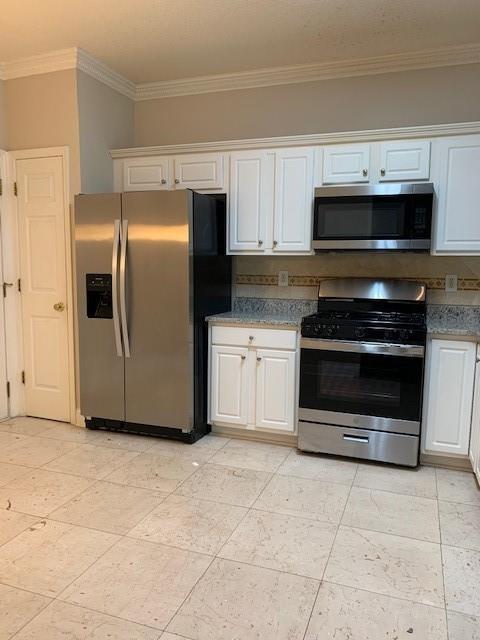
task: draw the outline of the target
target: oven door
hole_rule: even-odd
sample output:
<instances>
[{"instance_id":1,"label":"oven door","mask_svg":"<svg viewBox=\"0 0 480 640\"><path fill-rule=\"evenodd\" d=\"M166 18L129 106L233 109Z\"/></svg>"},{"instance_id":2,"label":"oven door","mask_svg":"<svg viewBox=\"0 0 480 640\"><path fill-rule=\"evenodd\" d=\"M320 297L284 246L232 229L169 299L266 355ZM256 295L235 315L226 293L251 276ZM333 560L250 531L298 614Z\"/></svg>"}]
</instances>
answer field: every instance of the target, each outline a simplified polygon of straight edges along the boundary
<instances>
[{"instance_id":1,"label":"oven door","mask_svg":"<svg viewBox=\"0 0 480 640\"><path fill-rule=\"evenodd\" d=\"M299 419L304 421L414 435L418 435L420 431L423 381L424 350L423 346L392 345L377 343L362 343L302 338L301 346Z\"/></svg>"},{"instance_id":2,"label":"oven door","mask_svg":"<svg viewBox=\"0 0 480 640\"><path fill-rule=\"evenodd\" d=\"M350 249L384 250L388 249L407 250L422 250L430 247L432 194L404 193L386 195L360 193L355 195L324 195L315 198L314 213L313 246L315 250ZM329 191L324 188L322 192Z\"/></svg>"}]
</instances>

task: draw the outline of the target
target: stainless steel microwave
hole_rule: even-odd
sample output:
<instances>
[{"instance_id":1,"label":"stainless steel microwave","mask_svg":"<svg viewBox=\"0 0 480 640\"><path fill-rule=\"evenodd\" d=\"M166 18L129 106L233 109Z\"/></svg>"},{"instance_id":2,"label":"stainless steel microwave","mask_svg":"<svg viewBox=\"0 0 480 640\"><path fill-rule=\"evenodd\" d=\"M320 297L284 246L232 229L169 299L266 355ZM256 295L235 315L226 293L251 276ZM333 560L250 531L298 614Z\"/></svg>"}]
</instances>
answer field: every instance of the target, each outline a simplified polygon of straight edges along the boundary
<instances>
[{"instance_id":1,"label":"stainless steel microwave","mask_svg":"<svg viewBox=\"0 0 480 640\"><path fill-rule=\"evenodd\" d=\"M315 188L313 236L313 247L315 251L353 251L357 250L382 251L388 250L411 251L428 251L431 245L432 209L434 189L432 183L406 184L395 183L338 187Z\"/></svg>"}]
</instances>

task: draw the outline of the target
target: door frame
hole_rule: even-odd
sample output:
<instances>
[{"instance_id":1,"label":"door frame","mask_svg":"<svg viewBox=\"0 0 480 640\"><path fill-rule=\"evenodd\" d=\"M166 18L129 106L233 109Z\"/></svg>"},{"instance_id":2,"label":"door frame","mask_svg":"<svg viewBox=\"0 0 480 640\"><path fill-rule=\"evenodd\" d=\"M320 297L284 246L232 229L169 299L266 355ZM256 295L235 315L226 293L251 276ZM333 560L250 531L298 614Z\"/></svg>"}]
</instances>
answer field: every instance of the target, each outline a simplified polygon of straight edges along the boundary
<instances>
[{"instance_id":1,"label":"door frame","mask_svg":"<svg viewBox=\"0 0 480 640\"><path fill-rule=\"evenodd\" d=\"M10 397L7 397L7 417L14 415L21 410L23 404L20 363L17 345L19 341L17 335L20 317L18 313L19 295L16 287L7 290L7 295L3 300L5 355L5 382L10 382ZM1 197L2 205L0 209L1 242L0 251L0 274L5 282L16 283L18 271L12 257L15 252L16 238L11 232L12 224L16 224L16 219L13 201L14 197L13 190L13 163L7 151L0 149L0 176L2 180L2 192Z\"/></svg>"},{"instance_id":2,"label":"door frame","mask_svg":"<svg viewBox=\"0 0 480 640\"><path fill-rule=\"evenodd\" d=\"M72 207L70 203L70 168L69 147L63 146L14 151L10 152L13 161L14 175L16 181L16 161L26 159L36 159L56 157L61 157L62 161L64 196L65 252L65 264L67 295L66 307L67 317L68 365L69 379L68 383L69 391L69 405L70 423L77 424L76 406L75 361L75 347L74 316L75 310L73 288L73 262ZM20 275L20 245L18 233L18 204L15 200L17 242L16 247L16 258L18 265L18 272ZM23 356L23 333L21 329L21 337L22 368L24 363ZM26 410L26 399L24 399L23 414Z\"/></svg>"}]
</instances>

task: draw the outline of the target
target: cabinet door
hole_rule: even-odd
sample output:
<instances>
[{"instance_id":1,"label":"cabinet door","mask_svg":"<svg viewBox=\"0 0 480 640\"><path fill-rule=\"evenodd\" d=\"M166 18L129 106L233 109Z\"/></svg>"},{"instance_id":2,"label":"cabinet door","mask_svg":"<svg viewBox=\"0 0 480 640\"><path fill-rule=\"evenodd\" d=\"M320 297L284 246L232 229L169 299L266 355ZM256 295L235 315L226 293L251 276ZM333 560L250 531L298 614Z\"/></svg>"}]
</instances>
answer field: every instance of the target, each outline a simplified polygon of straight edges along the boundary
<instances>
[{"instance_id":1,"label":"cabinet door","mask_svg":"<svg viewBox=\"0 0 480 640\"><path fill-rule=\"evenodd\" d=\"M433 339L427 351L428 365L428 379L425 391L425 423L424 451L468 455L469 446L476 352L476 345L470 342Z\"/></svg>"},{"instance_id":2,"label":"cabinet door","mask_svg":"<svg viewBox=\"0 0 480 640\"><path fill-rule=\"evenodd\" d=\"M380 169L377 178L380 181L389 181L428 180L430 173L430 141L426 140L420 140L416 141L393 141L381 143L380 148Z\"/></svg>"},{"instance_id":3,"label":"cabinet door","mask_svg":"<svg viewBox=\"0 0 480 640\"><path fill-rule=\"evenodd\" d=\"M435 189L437 200L436 215L435 252L455 254L480 254L480 135L459 138L438 140L434 148L438 158L438 171L435 181Z\"/></svg>"},{"instance_id":4,"label":"cabinet door","mask_svg":"<svg viewBox=\"0 0 480 640\"><path fill-rule=\"evenodd\" d=\"M313 185L314 150L310 148L296 148L275 152L275 192L273 248L275 252L310 252L312 233Z\"/></svg>"},{"instance_id":5,"label":"cabinet door","mask_svg":"<svg viewBox=\"0 0 480 640\"><path fill-rule=\"evenodd\" d=\"M153 190L168 189L171 187L171 176L170 167L171 163L169 157L147 157L145 158L133 158L124 160L123 169L123 191L130 191Z\"/></svg>"},{"instance_id":6,"label":"cabinet door","mask_svg":"<svg viewBox=\"0 0 480 640\"><path fill-rule=\"evenodd\" d=\"M240 252L249 251L257 253L271 247L271 239L266 239L267 221L271 221L273 213L273 163L274 155L263 151L231 153L230 163L230 206L229 229L230 240L229 247L231 252Z\"/></svg>"},{"instance_id":7,"label":"cabinet door","mask_svg":"<svg viewBox=\"0 0 480 640\"><path fill-rule=\"evenodd\" d=\"M256 351L257 365L256 404L256 428L278 430L288 432L295 432L294 418L295 414L294 408L295 404L295 351L279 351L267 349Z\"/></svg>"},{"instance_id":8,"label":"cabinet door","mask_svg":"<svg viewBox=\"0 0 480 640\"><path fill-rule=\"evenodd\" d=\"M480 483L480 362L477 355L474 396L471 427L471 433L469 455L473 470Z\"/></svg>"},{"instance_id":9,"label":"cabinet door","mask_svg":"<svg viewBox=\"0 0 480 640\"><path fill-rule=\"evenodd\" d=\"M220 189L224 188L224 176L225 154L217 153L213 154L179 155L174 157L174 180L176 188L207 189Z\"/></svg>"},{"instance_id":10,"label":"cabinet door","mask_svg":"<svg viewBox=\"0 0 480 640\"><path fill-rule=\"evenodd\" d=\"M248 408L247 383L247 364L248 348L220 346L213 345L211 349L211 418L213 422L220 422L240 426L246 426L247 422Z\"/></svg>"},{"instance_id":11,"label":"cabinet door","mask_svg":"<svg viewBox=\"0 0 480 640\"><path fill-rule=\"evenodd\" d=\"M370 166L370 145L366 144L355 144L353 145L334 145L325 147L323 155L323 184L354 183L369 182Z\"/></svg>"}]
</instances>

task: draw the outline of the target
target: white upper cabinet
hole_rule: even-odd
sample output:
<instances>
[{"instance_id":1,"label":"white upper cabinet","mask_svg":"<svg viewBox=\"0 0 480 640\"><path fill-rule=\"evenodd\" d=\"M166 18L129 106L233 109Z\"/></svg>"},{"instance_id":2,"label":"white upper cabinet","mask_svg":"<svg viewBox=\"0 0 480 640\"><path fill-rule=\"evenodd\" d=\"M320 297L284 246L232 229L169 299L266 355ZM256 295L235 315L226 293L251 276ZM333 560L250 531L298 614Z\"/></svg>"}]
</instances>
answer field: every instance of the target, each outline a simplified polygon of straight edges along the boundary
<instances>
[{"instance_id":1,"label":"white upper cabinet","mask_svg":"<svg viewBox=\"0 0 480 640\"><path fill-rule=\"evenodd\" d=\"M380 168L377 176L373 176L374 180L385 181L403 181L428 180L430 173L430 140L396 141L384 142L380 144Z\"/></svg>"},{"instance_id":2,"label":"white upper cabinet","mask_svg":"<svg viewBox=\"0 0 480 640\"><path fill-rule=\"evenodd\" d=\"M353 144L351 145L335 145L323 147L323 184L329 184L354 183L368 183L370 179L370 144Z\"/></svg>"},{"instance_id":3,"label":"white upper cabinet","mask_svg":"<svg viewBox=\"0 0 480 640\"><path fill-rule=\"evenodd\" d=\"M226 159L224 154L217 153L213 154L204 154L184 155L174 156L173 160L174 168L174 182L176 188L187 188L199 190L204 190L213 189L220 190L224 188L225 182L224 176Z\"/></svg>"},{"instance_id":4,"label":"white upper cabinet","mask_svg":"<svg viewBox=\"0 0 480 640\"><path fill-rule=\"evenodd\" d=\"M313 187L314 149L310 148L294 148L275 152L275 183L273 251L278 252L310 252L312 235Z\"/></svg>"},{"instance_id":5,"label":"white upper cabinet","mask_svg":"<svg viewBox=\"0 0 480 640\"><path fill-rule=\"evenodd\" d=\"M123 160L123 191L157 190L171 188L171 173L170 169L171 165L169 158L165 156L156 156L141 158L131 158Z\"/></svg>"},{"instance_id":6,"label":"white upper cabinet","mask_svg":"<svg viewBox=\"0 0 480 640\"><path fill-rule=\"evenodd\" d=\"M257 150L232 153L230 159L230 205L229 228L230 240L229 247L231 252L260 252L267 248L271 248L271 230L267 238L267 220L271 220L273 203L273 154Z\"/></svg>"},{"instance_id":7,"label":"white upper cabinet","mask_svg":"<svg viewBox=\"0 0 480 640\"><path fill-rule=\"evenodd\" d=\"M434 253L471 254L475 255L480 253L480 135L440 139L434 142L434 153L437 159L434 178L436 197L436 217L434 241Z\"/></svg>"},{"instance_id":8,"label":"white upper cabinet","mask_svg":"<svg viewBox=\"0 0 480 640\"><path fill-rule=\"evenodd\" d=\"M294 432L295 428L294 420L295 414L295 351L277 351L270 349L258 349L255 354L257 366L256 389L256 428L271 429L278 431Z\"/></svg>"},{"instance_id":9,"label":"white upper cabinet","mask_svg":"<svg viewBox=\"0 0 480 640\"><path fill-rule=\"evenodd\" d=\"M465 455L469 453L469 448L476 354L476 346L474 342L434 339L428 344L427 355L427 373L425 389L424 424L424 439L423 448L425 452Z\"/></svg>"}]
</instances>

